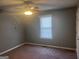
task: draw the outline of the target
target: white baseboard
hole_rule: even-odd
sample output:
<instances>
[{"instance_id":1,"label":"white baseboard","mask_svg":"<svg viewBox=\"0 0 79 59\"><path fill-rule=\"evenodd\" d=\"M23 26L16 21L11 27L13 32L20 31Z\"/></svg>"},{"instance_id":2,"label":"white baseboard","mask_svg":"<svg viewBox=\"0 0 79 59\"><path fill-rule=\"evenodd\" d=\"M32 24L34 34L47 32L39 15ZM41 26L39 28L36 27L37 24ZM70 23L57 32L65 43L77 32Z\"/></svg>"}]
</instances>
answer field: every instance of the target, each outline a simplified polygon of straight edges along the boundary
<instances>
[{"instance_id":1,"label":"white baseboard","mask_svg":"<svg viewBox=\"0 0 79 59\"><path fill-rule=\"evenodd\" d=\"M55 48L63 49L75 51L77 49L73 48L62 47L50 45L41 44L33 43L24 43L27 44L35 45L48 47Z\"/></svg>"},{"instance_id":2,"label":"white baseboard","mask_svg":"<svg viewBox=\"0 0 79 59\"><path fill-rule=\"evenodd\" d=\"M54 48L64 49L68 50L72 50L75 51L77 49L73 48L62 47L50 45L41 44L33 43L23 43L21 44L20 44L14 47L7 50L0 53L0 55L2 55L6 53L15 49L24 45L25 44L29 44L33 45L42 46Z\"/></svg>"},{"instance_id":3,"label":"white baseboard","mask_svg":"<svg viewBox=\"0 0 79 59\"><path fill-rule=\"evenodd\" d=\"M6 53L15 49L22 46L23 45L25 44L23 43L21 44L20 44L14 47L7 50L0 53L0 55L2 55Z\"/></svg>"}]
</instances>

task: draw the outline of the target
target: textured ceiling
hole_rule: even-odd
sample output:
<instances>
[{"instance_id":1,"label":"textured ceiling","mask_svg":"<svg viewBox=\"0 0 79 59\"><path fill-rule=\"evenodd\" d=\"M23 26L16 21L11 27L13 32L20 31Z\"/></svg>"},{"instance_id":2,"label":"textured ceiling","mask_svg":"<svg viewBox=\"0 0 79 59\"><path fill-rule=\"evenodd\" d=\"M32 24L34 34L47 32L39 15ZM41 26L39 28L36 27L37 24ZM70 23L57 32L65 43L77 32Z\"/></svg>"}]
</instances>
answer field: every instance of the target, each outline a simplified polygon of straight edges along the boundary
<instances>
[{"instance_id":1,"label":"textured ceiling","mask_svg":"<svg viewBox=\"0 0 79 59\"><path fill-rule=\"evenodd\" d=\"M41 10L56 9L64 8L71 7L77 5L78 0L31 0L33 1L38 4L40 4L37 6L39 6ZM24 2L21 0L0 0L0 6L4 6L11 5L20 4ZM23 6L19 6L16 8L12 7L7 9L14 10L12 9L17 9L21 8L22 10Z\"/></svg>"}]
</instances>

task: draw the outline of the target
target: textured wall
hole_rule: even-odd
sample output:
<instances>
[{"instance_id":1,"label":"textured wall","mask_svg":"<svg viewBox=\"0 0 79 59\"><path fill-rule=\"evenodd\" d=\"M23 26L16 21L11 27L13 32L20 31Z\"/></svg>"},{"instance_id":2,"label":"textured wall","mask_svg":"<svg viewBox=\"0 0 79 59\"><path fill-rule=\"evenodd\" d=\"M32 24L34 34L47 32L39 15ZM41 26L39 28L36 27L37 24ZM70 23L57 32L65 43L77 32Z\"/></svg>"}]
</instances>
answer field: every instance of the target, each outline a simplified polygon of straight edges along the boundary
<instances>
[{"instance_id":1,"label":"textured wall","mask_svg":"<svg viewBox=\"0 0 79 59\"><path fill-rule=\"evenodd\" d=\"M43 12L41 15L41 16L44 15L50 15L48 14L52 15L52 19L53 17L52 22L52 27L53 25L52 30L53 36L52 40L46 39L41 39L40 36L40 24L39 26L40 22L39 16L34 17L36 16L32 16L26 17L26 37L25 41L27 42L36 43L43 44L47 44L57 46L64 47L75 48L76 46L76 38L75 40L76 36L76 28L75 30L76 26L76 8L69 8L67 9L53 10Z\"/></svg>"}]
</instances>

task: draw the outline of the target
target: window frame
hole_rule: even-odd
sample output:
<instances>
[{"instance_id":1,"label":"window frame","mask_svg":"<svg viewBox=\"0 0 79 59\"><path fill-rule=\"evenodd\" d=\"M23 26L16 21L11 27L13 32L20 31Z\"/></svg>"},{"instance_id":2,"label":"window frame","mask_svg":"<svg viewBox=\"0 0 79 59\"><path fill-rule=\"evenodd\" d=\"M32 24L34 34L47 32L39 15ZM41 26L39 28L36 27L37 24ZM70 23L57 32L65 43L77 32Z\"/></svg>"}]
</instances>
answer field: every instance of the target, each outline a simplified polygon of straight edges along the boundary
<instances>
[{"instance_id":1,"label":"window frame","mask_svg":"<svg viewBox=\"0 0 79 59\"><path fill-rule=\"evenodd\" d=\"M42 15L41 17L40 15L40 38L43 39L50 39L50 41L53 37L52 28L52 19L53 19L52 15ZM41 18L43 17L51 17L51 27L49 27L51 30L51 34L50 32L51 37L47 38L49 37L44 38L46 37L41 36L42 35L41 32L42 27L41 26ZM46 27L45 26L45 28L46 28ZM48 28L47 27L47 29L48 29Z\"/></svg>"}]
</instances>

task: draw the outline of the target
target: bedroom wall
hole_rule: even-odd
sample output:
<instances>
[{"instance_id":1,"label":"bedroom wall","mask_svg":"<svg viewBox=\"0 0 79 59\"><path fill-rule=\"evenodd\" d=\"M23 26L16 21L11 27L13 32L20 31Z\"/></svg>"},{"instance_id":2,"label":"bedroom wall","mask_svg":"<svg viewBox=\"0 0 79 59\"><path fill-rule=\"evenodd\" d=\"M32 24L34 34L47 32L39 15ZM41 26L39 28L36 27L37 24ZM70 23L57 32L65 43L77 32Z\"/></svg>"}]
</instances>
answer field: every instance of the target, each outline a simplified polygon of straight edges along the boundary
<instances>
[{"instance_id":1,"label":"bedroom wall","mask_svg":"<svg viewBox=\"0 0 79 59\"><path fill-rule=\"evenodd\" d=\"M63 47L72 48L76 48L76 7L71 7L73 8L62 9L56 10L52 10L46 11L37 16L31 16L25 17L26 21L25 20L26 25L25 23L26 27L25 25L26 28L25 31L26 33L25 38L26 36L25 42L35 43L40 44L44 44L56 46ZM39 16L42 15L40 16L45 15L50 15L48 14L52 15L52 23L53 29L52 27L53 38L51 40L47 39L41 39L40 36L40 20Z\"/></svg>"},{"instance_id":2,"label":"bedroom wall","mask_svg":"<svg viewBox=\"0 0 79 59\"><path fill-rule=\"evenodd\" d=\"M23 41L23 32L22 25L20 21L19 17L15 16L15 15L1 14L0 15L0 52L6 51L8 49L15 47L17 45L21 44Z\"/></svg>"},{"instance_id":3,"label":"bedroom wall","mask_svg":"<svg viewBox=\"0 0 79 59\"><path fill-rule=\"evenodd\" d=\"M73 8L62 9L56 10L51 10L43 12L39 15L35 16L31 16L19 15L15 16L17 15L10 15L4 14L0 14L0 52L2 52L13 47L15 47L15 46L25 42L26 43L28 42L33 43L44 44L63 47L75 48L76 46L76 38L75 40L76 36L76 28L75 30L76 26L76 14L75 16L76 12L76 8L75 7ZM48 14L52 15L53 20L52 18L53 23L52 21L53 29L52 27L53 38L51 40L47 39L41 39L40 36L40 19L39 17L43 15L50 15Z\"/></svg>"}]
</instances>

